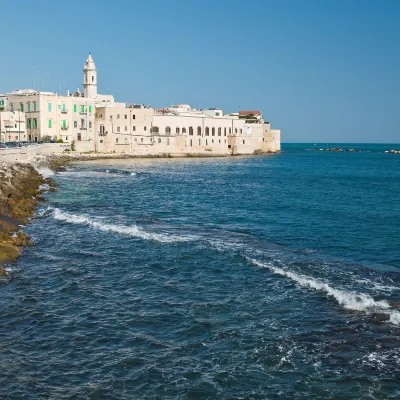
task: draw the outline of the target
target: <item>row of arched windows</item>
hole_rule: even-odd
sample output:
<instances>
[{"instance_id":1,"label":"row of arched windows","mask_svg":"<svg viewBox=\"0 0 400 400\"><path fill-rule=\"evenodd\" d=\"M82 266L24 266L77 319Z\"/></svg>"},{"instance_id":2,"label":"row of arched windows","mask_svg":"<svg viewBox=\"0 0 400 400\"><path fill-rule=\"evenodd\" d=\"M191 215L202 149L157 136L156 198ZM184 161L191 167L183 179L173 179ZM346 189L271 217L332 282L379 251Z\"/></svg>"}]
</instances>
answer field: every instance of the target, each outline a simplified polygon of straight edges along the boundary
<instances>
[{"instance_id":1,"label":"row of arched windows","mask_svg":"<svg viewBox=\"0 0 400 400\"><path fill-rule=\"evenodd\" d=\"M223 137L227 135L227 131L230 135L232 132L232 128L228 128L228 130L225 126L223 133ZM158 134L159 132L159 127L155 126L154 125L151 129L151 133L155 133ZM199 125L197 128L197 135L200 136L202 135L202 129ZM210 136L210 128L206 126L205 131L205 136ZM165 134L171 134L171 127L167 126L165 129ZM218 136L222 136L222 128L218 126L217 130L217 134ZM216 128L212 126L211 131L211 136L215 136L216 134ZM189 135L192 136L194 135L194 131L193 127L189 127ZM176 134L180 134L180 128L176 126ZM182 128L182 134L183 134L187 133L186 128ZM239 129L235 128L235 129L235 134L237 134ZM242 129L240 129L240 133L242 133Z\"/></svg>"}]
</instances>

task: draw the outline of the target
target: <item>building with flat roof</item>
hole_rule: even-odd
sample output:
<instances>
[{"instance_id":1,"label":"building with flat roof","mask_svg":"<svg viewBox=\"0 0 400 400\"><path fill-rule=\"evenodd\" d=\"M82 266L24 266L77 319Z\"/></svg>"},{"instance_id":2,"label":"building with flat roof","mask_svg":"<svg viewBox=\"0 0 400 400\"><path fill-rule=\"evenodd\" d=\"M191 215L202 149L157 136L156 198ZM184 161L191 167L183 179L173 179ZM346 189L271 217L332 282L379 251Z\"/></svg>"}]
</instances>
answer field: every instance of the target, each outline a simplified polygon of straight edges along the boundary
<instances>
[{"instance_id":1,"label":"building with flat roof","mask_svg":"<svg viewBox=\"0 0 400 400\"><path fill-rule=\"evenodd\" d=\"M25 135L27 141L54 140L61 139L66 142L73 142L77 151L111 152L143 155L172 154L204 154L211 155L250 154L259 152L280 150L280 131L270 129L269 123L265 123L260 111L242 111L226 114L220 108L193 109L187 104L180 104L160 109L154 109L148 106L115 102L113 95L98 95L97 86L98 82L97 69L90 52L83 67L83 94L79 88L72 94L62 95L55 92L41 92L30 89L18 90L0 96L0 107L12 113L19 112L25 115Z\"/></svg>"}]
</instances>

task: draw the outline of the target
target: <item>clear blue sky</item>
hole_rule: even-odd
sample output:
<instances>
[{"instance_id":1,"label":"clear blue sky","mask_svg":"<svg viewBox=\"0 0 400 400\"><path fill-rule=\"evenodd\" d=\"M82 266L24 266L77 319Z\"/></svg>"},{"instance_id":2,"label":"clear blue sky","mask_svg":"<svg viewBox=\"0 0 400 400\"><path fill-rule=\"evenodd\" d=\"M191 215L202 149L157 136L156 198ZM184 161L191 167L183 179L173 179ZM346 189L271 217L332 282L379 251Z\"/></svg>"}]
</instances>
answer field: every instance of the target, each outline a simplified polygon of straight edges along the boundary
<instances>
[{"instance_id":1,"label":"clear blue sky","mask_svg":"<svg viewBox=\"0 0 400 400\"><path fill-rule=\"evenodd\" d=\"M1 1L1 20L2 50L0 66L0 93L36 85L37 89L50 91L73 90L82 83L82 67L90 49L98 69L99 93L113 94L118 101L145 103L158 107L187 102L193 107L218 107L228 112L244 109L260 109L273 126L281 128L283 142L400 142L400 1L396 0L314 0L253 1L219 0L182 0L48 1Z\"/></svg>"}]
</instances>

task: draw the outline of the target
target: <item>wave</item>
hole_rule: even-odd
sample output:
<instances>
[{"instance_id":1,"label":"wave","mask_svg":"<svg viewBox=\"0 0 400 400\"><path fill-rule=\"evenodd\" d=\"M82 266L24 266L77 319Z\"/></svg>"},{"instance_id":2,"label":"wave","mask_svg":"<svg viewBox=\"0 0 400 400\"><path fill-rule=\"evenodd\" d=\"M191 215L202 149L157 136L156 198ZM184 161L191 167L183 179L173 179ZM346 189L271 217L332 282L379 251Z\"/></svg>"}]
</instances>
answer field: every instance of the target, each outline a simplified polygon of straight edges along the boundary
<instances>
[{"instance_id":1,"label":"wave","mask_svg":"<svg viewBox=\"0 0 400 400\"><path fill-rule=\"evenodd\" d=\"M73 214L56 208L52 209L54 219L74 224L88 225L99 230L109 232L113 232L147 240L151 240L163 243L184 242L191 241L197 239L195 236L189 236L191 235L184 236L169 234L148 232L135 225L130 226L126 226L113 224L109 224L97 221L85 215Z\"/></svg>"},{"instance_id":2,"label":"wave","mask_svg":"<svg viewBox=\"0 0 400 400\"><path fill-rule=\"evenodd\" d=\"M37 167L36 169L39 174L43 176L43 178L48 178L55 175L54 174L54 173L50 168L46 167Z\"/></svg>"},{"instance_id":3,"label":"wave","mask_svg":"<svg viewBox=\"0 0 400 400\"><path fill-rule=\"evenodd\" d=\"M301 275L278 267L266 264L252 258L248 258L248 260L258 267L266 268L276 274L287 277L298 283L301 286L324 292L329 296L333 297L340 305L347 309L359 311L367 313L379 313L389 316L389 322L396 325L400 325L400 312L391 308L389 304L386 300L374 300L370 295L362 293L352 292L335 288L326 283L321 282L311 277L305 275Z\"/></svg>"}]
</instances>

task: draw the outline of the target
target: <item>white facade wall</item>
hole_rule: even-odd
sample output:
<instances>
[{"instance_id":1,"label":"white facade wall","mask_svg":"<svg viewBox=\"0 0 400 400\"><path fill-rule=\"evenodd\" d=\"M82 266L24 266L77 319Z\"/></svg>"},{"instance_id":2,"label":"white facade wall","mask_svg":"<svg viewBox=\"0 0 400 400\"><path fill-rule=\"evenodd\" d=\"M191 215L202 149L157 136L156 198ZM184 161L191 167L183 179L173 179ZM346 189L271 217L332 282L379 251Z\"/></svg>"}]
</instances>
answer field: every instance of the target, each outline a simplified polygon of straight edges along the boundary
<instances>
[{"instance_id":1,"label":"white facade wall","mask_svg":"<svg viewBox=\"0 0 400 400\"><path fill-rule=\"evenodd\" d=\"M1 143L17 141L27 141L26 131L25 124L25 113L18 111L14 112L6 111L0 111L0 141Z\"/></svg>"}]
</instances>

